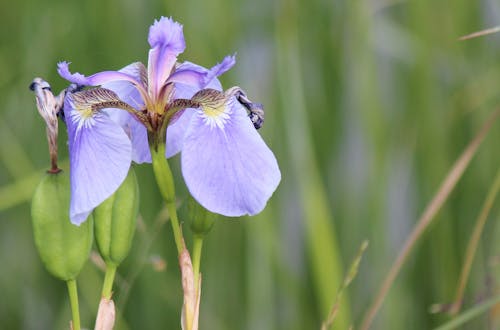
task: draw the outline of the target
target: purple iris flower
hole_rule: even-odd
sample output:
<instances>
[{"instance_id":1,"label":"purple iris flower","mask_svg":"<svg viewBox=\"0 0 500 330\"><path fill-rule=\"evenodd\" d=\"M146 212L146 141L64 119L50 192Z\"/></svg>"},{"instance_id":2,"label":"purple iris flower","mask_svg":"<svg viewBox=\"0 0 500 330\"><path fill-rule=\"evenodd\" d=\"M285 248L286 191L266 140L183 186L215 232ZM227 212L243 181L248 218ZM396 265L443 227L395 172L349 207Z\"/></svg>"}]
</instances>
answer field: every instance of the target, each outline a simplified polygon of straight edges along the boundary
<instances>
[{"instance_id":1,"label":"purple iris flower","mask_svg":"<svg viewBox=\"0 0 500 330\"><path fill-rule=\"evenodd\" d=\"M58 72L64 79L81 86L101 86L73 93L68 93L65 100L64 109L68 132L70 160L71 194L70 219L76 225L84 222L92 210L115 192L127 175L132 161L138 163L151 162L150 145L155 134L163 133L163 144L166 138L166 157L170 157L180 152L183 177L192 196L203 206L210 211L228 216L252 215L261 212L279 183L281 177L276 158L257 132L248 113L255 106L238 87L224 92L217 77L231 68L235 63L235 56L228 56L220 63L209 69L189 62L177 63L177 56L185 50L185 44L181 25L169 18L162 17L150 27L148 39L150 46L147 69L141 62L133 63L117 71L103 71L90 76L70 72L66 62L58 63Z\"/></svg>"}]
</instances>

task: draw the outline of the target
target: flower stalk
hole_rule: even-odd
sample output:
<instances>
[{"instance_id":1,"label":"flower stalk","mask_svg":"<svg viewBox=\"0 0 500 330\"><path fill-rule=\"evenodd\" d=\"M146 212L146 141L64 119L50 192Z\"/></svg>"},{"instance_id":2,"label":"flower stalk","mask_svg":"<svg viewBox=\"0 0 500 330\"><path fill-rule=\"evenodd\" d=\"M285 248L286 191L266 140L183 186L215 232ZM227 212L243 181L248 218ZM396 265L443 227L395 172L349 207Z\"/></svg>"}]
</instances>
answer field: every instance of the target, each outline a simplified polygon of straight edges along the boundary
<instances>
[{"instance_id":1,"label":"flower stalk","mask_svg":"<svg viewBox=\"0 0 500 330\"><path fill-rule=\"evenodd\" d=\"M80 320L79 307L76 280L72 279L67 281L66 280L70 301L70 303L72 314L71 330L80 330Z\"/></svg>"},{"instance_id":2,"label":"flower stalk","mask_svg":"<svg viewBox=\"0 0 500 330\"><path fill-rule=\"evenodd\" d=\"M113 292L112 289L117 267L117 266L107 262L106 267L105 277L102 290L101 299L99 305L96 321L95 330L111 330L114 328L115 318L115 314L116 314L114 302L112 299Z\"/></svg>"},{"instance_id":3,"label":"flower stalk","mask_svg":"<svg viewBox=\"0 0 500 330\"><path fill-rule=\"evenodd\" d=\"M153 134L149 136L154 138L150 148L151 151L152 165L158 187L162 196L165 201L170 217L176 246L179 256L183 249L182 231L179 223L175 201L175 189L173 176L166 158L165 157L165 143L159 142L159 144Z\"/></svg>"},{"instance_id":4,"label":"flower stalk","mask_svg":"<svg viewBox=\"0 0 500 330\"><path fill-rule=\"evenodd\" d=\"M192 220L190 228L193 233L193 264L194 282L196 286L196 292L200 291L200 286L201 282L200 277L200 267L202 250L204 238L206 237L211 230L215 222L217 216L213 213L210 212L200 205L191 195L188 200L188 217Z\"/></svg>"},{"instance_id":5,"label":"flower stalk","mask_svg":"<svg viewBox=\"0 0 500 330\"><path fill-rule=\"evenodd\" d=\"M114 280L116 273L117 266L113 265L114 264L107 263L106 266L105 276L101 296L109 300L112 298L113 291L112 290Z\"/></svg>"}]
</instances>

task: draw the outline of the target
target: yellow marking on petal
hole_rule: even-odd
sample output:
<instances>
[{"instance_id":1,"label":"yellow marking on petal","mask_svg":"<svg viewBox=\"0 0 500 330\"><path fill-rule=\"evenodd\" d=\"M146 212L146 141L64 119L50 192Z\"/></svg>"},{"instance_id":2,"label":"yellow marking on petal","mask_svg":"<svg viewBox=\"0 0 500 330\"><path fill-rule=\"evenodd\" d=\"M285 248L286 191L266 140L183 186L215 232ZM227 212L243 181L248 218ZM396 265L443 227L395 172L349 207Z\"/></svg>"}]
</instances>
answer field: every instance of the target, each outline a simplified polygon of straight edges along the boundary
<instances>
[{"instance_id":1,"label":"yellow marking on petal","mask_svg":"<svg viewBox=\"0 0 500 330\"><path fill-rule=\"evenodd\" d=\"M81 105L79 105L75 107L75 111L76 109L84 120L85 119L92 117L93 114L92 107Z\"/></svg>"},{"instance_id":2,"label":"yellow marking on petal","mask_svg":"<svg viewBox=\"0 0 500 330\"><path fill-rule=\"evenodd\" d=\"M217 107L207 106L202 107L203 116L205 124L209 125L212 128L217 127L223 129L226 122L229 120L230 116L231 110L230 106L226 103L224 103Z\"/></svg>"},{"instance_id":3,"label":"yellow marking on petal","mask_svg":"<svg viewBox=\"0 0 500 330\"><path fill-rule=\"evenodd\" d=\"M206 115L210 117L217 117L224 113L225 113L225 104L223 104L218 107L214 108L215 107L206 106L202 107L202 109L205 114Z\"/></svg>"}]
</instances>

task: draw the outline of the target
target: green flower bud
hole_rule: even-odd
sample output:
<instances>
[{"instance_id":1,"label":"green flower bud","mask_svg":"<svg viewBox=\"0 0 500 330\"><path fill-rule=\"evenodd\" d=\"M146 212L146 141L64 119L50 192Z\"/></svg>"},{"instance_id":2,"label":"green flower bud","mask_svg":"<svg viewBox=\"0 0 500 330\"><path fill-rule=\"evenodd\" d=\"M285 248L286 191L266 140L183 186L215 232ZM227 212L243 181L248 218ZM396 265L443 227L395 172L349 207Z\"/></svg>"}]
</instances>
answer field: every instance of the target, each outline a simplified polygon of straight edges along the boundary
<instances>
[{"instance_id":1,"label":"green flower bud","mask_svg":"<svg viewBox=\"0 0 500 330\"><path fill-rule=\"evenodd\" d=\"M125 258L128 254L130 249L136 226L139 202L139 192L137 180L133 169L131 168L126 179L114 194L107 199L93 211L94 219L94 229L97 246L102 257L106 263L118 266Z\"/></svg>"},{"instance_id":2,"label":"green flower bud","mask_svg":"<svg viewBox=\"0 0 500 330\"><path fill-rule=\"evenodd\" d=\"M187 203L187 207L188 219L192 220L190 228L195 235L199 235L204 236L211 230L215 222L217 215L207 210L203 207L190 195L189 195Z\"/></svg>"},{"instance_id":3,"label":"green flower bud","mask_svg":"<svg viewBox=\"0 0 500 330\"><path fill-rule=\"evenodd\" d=\"M71 223L69 218L70 188L69 175L62 171L56 173L46 173L36 189L33 197L31 210L35 243L43 263L49 272L54 276L62 280L71 280L76 278L88 258L92 244L93 234L93 225L91 216L79 227Z\"/></svg>"}]
</instances>

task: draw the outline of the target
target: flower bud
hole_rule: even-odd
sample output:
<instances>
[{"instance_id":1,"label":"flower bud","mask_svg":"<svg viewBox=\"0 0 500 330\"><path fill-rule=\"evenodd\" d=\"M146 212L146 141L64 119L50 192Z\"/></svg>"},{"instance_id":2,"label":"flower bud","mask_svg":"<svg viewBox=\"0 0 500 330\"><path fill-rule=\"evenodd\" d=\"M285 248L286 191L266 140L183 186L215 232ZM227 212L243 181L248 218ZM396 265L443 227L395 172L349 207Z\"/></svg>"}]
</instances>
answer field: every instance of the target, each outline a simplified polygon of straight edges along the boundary
<instances>
[{"instance_id":1,"label":"flower bud","mask_svg":"<svg viewBox=\"0 0 500 330\"><path fill-rule=\"evenodd\" d=\"M136 227L136 221L138 213L139 199L139 192L137 180L133 169L131 168L125 180L115 193L107 199L93 211L95 236L98 249L102 257L107 264L118 266L124 259L128 255Z\"/></svg>"},{"instance_id":2,"label":"flower bud","mask_svg":"<svg viewBox=\"0 0 500 330\"><path fill-rule=\"evenodd\" d=\"M199 235L204 236L210 231L214 224L217 215L209 211L202 206L190 195L187 202L187 207L188 219L192 220L190 228L195 235Z\"/></svg>"},{"instance_id":3,"label":"flower bud","mask_svg":"<svg viewBox=\"0 0 500 330\"><path fill-rule=\"evenodd\" d=\"M79 227L72 224L69 219L70 191L69 175L63 171L56 173L46 173L36 189L33 197L31 210L35 243L43 263L49 272L54 276L62 280L73 280L78 275L88 258L92 244L93 232L92 216Z\"/></svg>"}]
</instances>

